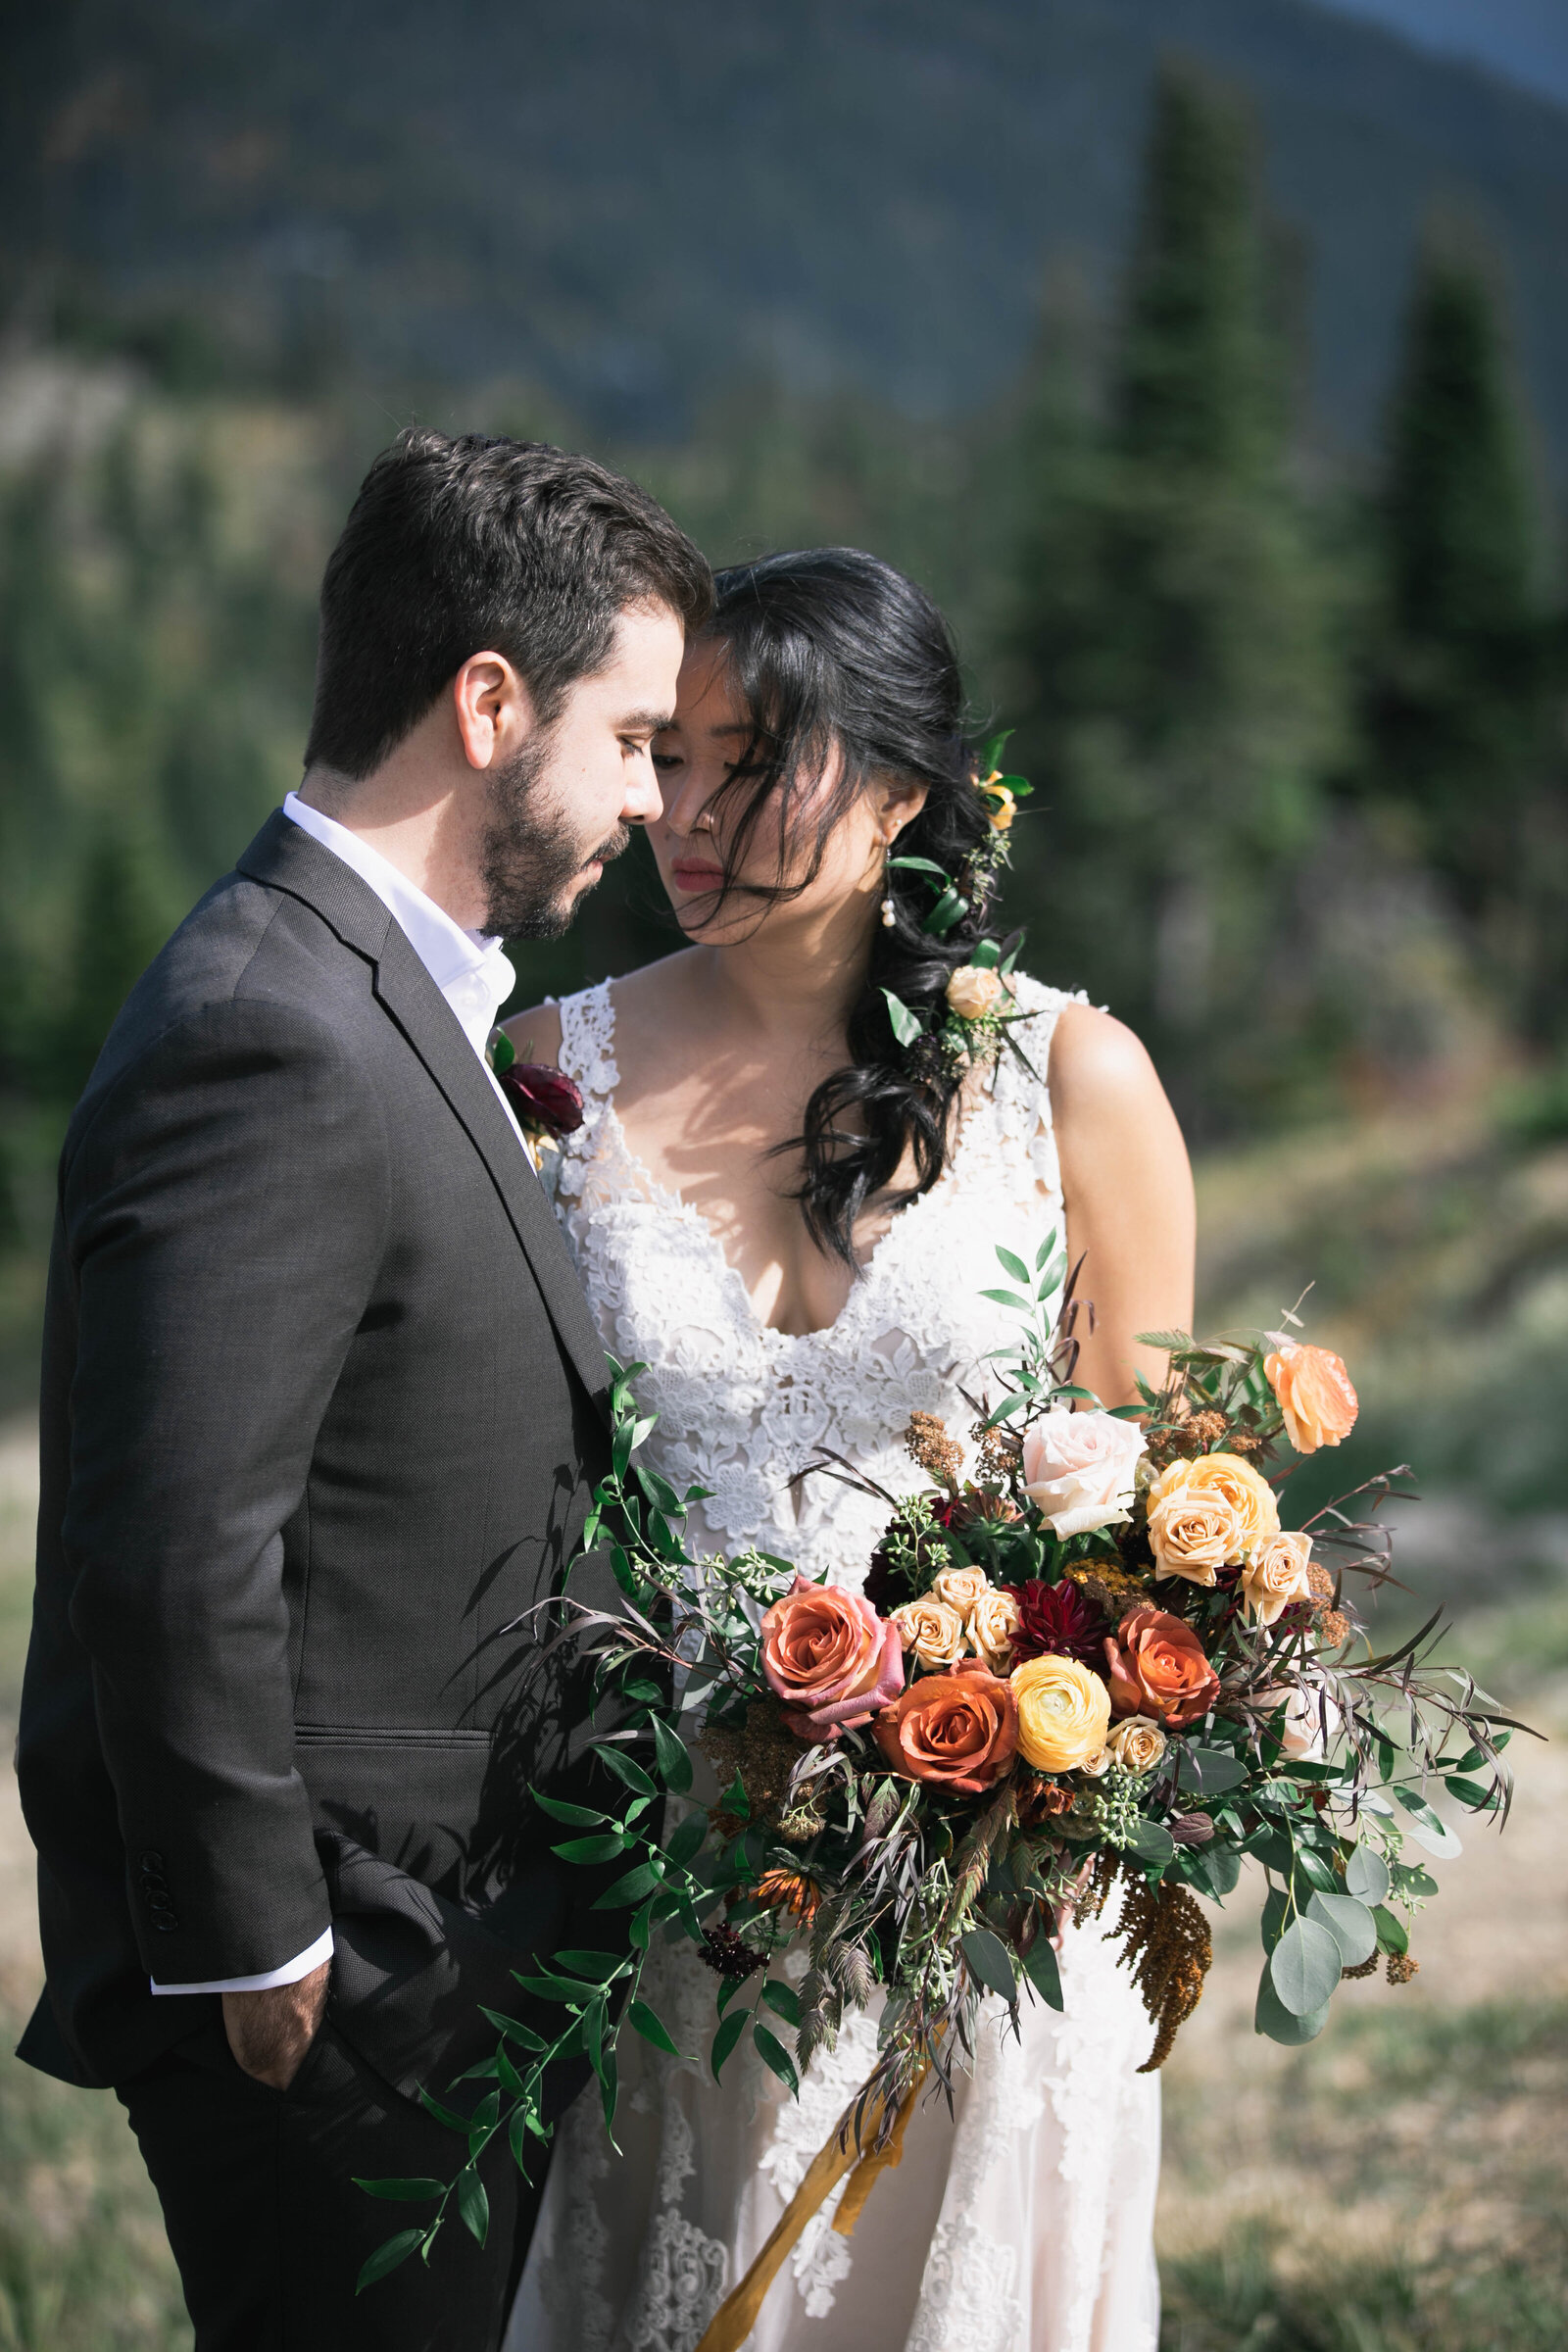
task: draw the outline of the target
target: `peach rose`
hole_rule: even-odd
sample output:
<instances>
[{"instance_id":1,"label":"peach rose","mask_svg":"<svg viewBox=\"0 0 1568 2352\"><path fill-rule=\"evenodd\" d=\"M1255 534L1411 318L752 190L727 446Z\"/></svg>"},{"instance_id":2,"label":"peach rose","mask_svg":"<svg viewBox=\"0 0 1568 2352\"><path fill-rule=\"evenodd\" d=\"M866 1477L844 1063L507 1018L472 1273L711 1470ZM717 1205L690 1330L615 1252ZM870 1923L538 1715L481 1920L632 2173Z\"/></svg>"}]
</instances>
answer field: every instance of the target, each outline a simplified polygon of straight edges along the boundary
<instances>
[{"instance_id":1,"label":"peach rose","mask_svg":"<svg viewBox=\"0 0 1568 2352\"><path fill-rule=\"evenodd\" d=\"M1027 1761L1044 1771L1059 1772L1081 1767L1104 1748L1111 1703L1104 1680L1077 1660L1058 1654L1048 1654L1027 1661L1010 1676L1018 1712L1018 1746Z\"/></svg>"},{"instance_id":2,"label":"peach rose","mask_svg":"<svg viewBox=\"0 0 1568 2352\"><path fill-rule=\"evenodd\" d=\"M1242 1550L1232 1556L1239 1559L1279 1531L1278 1505L1272 1490L1258 1472L1237 1454L1219 1451L1192 1459L1175 1461L1154 1481L1150 1493L1151 1513L1160 1500L1182 1488L1193 1497L1220 1499L1236 1512L1241 1529Z\"/></svg>"},{"instance_id":3,"label":"peach rose","mask_svg":"<svg viewBox=\"0 0 1568 2352\"><path fill-rule=\"evenodd\" d=\"M1018 1744L1018 1713L1008 1682L994 1675L982 1661L967 1658L949 1673L921 1678L877 1715L872 1734L896 1774L913 1781L937 1783L956 1793L977 1794L990 1788L1011 1767Z\"/></svg>"},{"instance_id":4,"label":"peach rose","mask_svg":"<svg viewBox=\"0 0 1568 2352\"><path fill-rule=\"evenodd\" d=\"M1249 1615L1259 1624L1272 1625L1289 1604L1314 1598L1309 1574L1311 1540L1305 1533L1282 1531L1254 1551L1245 1569L1241 1585Z\"/></svg>"},{"instance_id":5,"label":"peach rose","mask_svg":"<svg viewBox=\"0 0 1568 2352\"><path fill-rule=\"evenodd\" d=\"M1054 1532L1061 1539L1130 1520L1137 1463L1146 1449L1142 1427L1101 1411L1076 1412L1054 1408L1035 1421L1024 1436L1022 1446L1023 1489Z\"/></svg>"},{"instance_id":6,"label":"peach rose","mask_svg":"<svg viewBox=\"0 0 1568 2352\"><path fill-rule=\"evenodd\" d=\"M1140 1715L1124 1718L1115 1724L1107 1735L1106 1745L1109 1758L1131 1775L1141 1777L1152 1771L1162 1758L1167 1744L1164 1733L1150 1717Z\"/></svg>"},{"instance_id":7,"label":"peach rose","mask_svg":"<svg viewBox=\"0 0 1568 2352\"><path fill-rule=\"evenodd\" d=\"M1358 1397L1343 1361L1337 1354L1310 1345L1286 1342L1265 1359L1264 1369L1280 1404L1290 1442L1298 1453L1306 1454L1326 1446L1338 1446L1352 1431L1358 1416Z\"/></svg>"},{"instance_id":8,"label":"peach rose","mask_svg":"<svg viewBox=\"0 0 1568 2352\"><path fill-rule=\"evenodd\" d=\"M963 1622L956 1609L929 1594L896 1608L889 1619L905 1651L912 1650L919 1663L930 1669L942 1670L956 1665L966 1649Z\"/></svg>"},{"instance_id":9,"label":"peach rose","mask_svg":"<svg viewBox=\"0 0 1568 2352\"><path fill-rule=\"evenodd\" d=\"M1146 1715L1173 1729L1187 1726L1206 1713L1219 1689L1219 1682L1193 1629L1179 1618L1145 1604L1131 1610L1105 1644L1112 1711L1119 1717Z\"/></svg>"},{"instance_id":10,"label":"peach rose","mask_svg":"<svg viewBox=\"0 0 1568 2352\"><path fill-rule=\"evenodd\" d=\"M972 1645L997 1669L1004 1672L1010 1660L1013 1639L1021 1622L1019 1604L1012 1592L989 1586L970 1611L967 1629Z\"/></svg>"},{"instance_id":11,"label":"peach rose","mask_svg":"<svg viewBox=\"0 0 1568 2352\"><path fill-rule=\"evenodd\" d=\"M966 1622L973 1608L990 1587L984 1571L976 1568L953 1566L940 1571L933 1580L931 1589L936 1598L955 1610Z\"/></svg>"},{"instance_id":12,"label":"peach rose","mask_svg":"<svg viewBox=\"0 0 1568 2352\"><path fill-rule=\"evenodd\" d=\"M1004 991L1004 983L1000 971L994 967L963 965L952 972L945 993L949 1005L961 1019L972 1020L981 1018L992 1011Z\"/></svg>"},{"instance_id":13,"label":"peach rose","mask_svg":"<svg viewBox=\"0 0 1568 2352\"><path fill-rule=\"evenodd\" d=\"M1203 1587L1214 1587L1219 1568L1242 1557L1243 1532L1237 1512L1219 1495L1191 1494L1180 1486L1151 1504L1148 1529L1157 1578L1177 1575Z\"/></svg>"},{"instance_id":14,"label":"peach rose","mask_svg":"<svg viewBox=\"0 0 1568 2352\"><path fill-rule=\"evenodd\" d=\"M904 1669L898 1631L862 1595L814 1584L798 1573L793 1588L766 1610L761 1621L763 1672L770 1688L786 1705L786 1722L799 1739L829 1742L843 1730L862 1725L904 1687Z\"/></svg>"}]
</instances>

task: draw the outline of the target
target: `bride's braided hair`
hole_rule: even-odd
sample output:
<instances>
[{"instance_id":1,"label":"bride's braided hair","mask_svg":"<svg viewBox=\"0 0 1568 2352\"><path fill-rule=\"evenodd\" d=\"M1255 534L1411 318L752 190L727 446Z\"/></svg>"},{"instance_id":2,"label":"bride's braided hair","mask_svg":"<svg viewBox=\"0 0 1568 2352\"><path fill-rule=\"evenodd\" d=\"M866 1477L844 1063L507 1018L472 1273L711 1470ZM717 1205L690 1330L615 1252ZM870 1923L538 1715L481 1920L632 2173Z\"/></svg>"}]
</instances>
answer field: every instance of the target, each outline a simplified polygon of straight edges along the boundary
<instances>
[{"instance_id":1,"label":"bride's braided hair","mask_svg":"<svg viewBox=\"0 0 1568 2352\"><path fill-rule=\"evenodd\" d=\"M796 1197L817 1247L854 1266L854 1230L864 1204L879 1198L899 1206L932 1189L945 1167L961 1076L925 1038L905 1049L895 1039L884 990L937 1026L951 973L968 961L987 931L991 883L988 808L974 785L976 751L964 732L963 691L957 657L946 620L926 592L890 565L858 550L830 549L778 555L716 574L714 612L703 634L724 646L731 683L754 726L752 738L720 788L726 875L721 899L753 897L762 907L798 896L815 877L830 834L871 779L891 775L926 785L924 808L898 837L896 856L927 858L953 876L970 907L941 938L921 930L934 897L928 877L892 867L885 878L895 920L873 930L869 968L847 1023L851 1061L821 1082L808 1101L802 1133L778 1149L801 1153L804 1174ZM779 881L768 885L735 879L768 804L779 810ZM782 878L805 846L805 873L789 884ZM906 1159L913 1180L894 1185Z\"/></svg>"}]
</instances>

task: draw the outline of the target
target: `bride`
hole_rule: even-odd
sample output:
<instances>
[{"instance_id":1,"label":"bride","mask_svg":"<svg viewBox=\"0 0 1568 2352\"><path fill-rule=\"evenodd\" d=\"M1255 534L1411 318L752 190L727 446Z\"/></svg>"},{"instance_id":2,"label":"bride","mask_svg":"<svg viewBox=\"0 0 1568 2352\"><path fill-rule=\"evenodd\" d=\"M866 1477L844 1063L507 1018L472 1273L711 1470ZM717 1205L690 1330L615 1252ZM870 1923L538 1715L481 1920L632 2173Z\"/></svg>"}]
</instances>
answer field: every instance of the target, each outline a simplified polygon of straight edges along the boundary
<instances>
[{"instance_id":1,"label":"bride","mask_svg":"<svg viewBox=\"0 0 1568 2352\"><path fill-rule=\"evenodd\" d=\"M665 806L649 835L688 947L630 977L523 1013L510 1028L529 1059L555 1059L581 1087L587 1116L560 1157L558 1203L608 1349L643 1364L638 1398L660 1415L647 1454L675 1487L710 1489L688 1530L697 1549L761 1547L846 1588L860 1585L886 1510L839 1483L797 1475L826 1446L898 1492L923 1484L902 1442L912 1410L936 1413L967 1439L988 1351L1012 1336L1004 1313L979 1295L998 1283L997 1243L1029 1258L1059 1224L1097 1316L1076 1376L1107 1404L1134 1399L1135 1333L1190 1320L1194 1208L1182 1139L1146 1053L1128 1030L1079 999L1019 975L1010 1047L967 1078L895 1043L884 992L929 1012L981 938L984 899L940 940L920 929L933 901L929 876L887 860L915 856L957 875L987 841L996 804L976 790L956 654L943 618L918 587L868 555L837 550L776 557L719 574L715 618L686 653L674 722L655 745ZM830 2197L771 2287L749 2344L771 2352L1153 2352L1158 2325L1152 2230L1158 2162L1158 2078L1138 2074L1152 2034L1140 1999L1093 1923L1062 1934L1063 2015L1025 1999L1017 2039L992 1997L971 2074L916 2110L900 2168L880 2180L850 2237L833 2232ZM835 2051L819 2053L795 2102L744 2044L715 2086L707 2067L715 1982L686 1944L657 1951L648 1989L687 2059L664 2059L626 2034L615 2153L593 2087L564 2118L508 2343L513 2352L688 2352L763 2243L875 2055L876 2014L849 2013Z\"/></svg>"}]
</instances>

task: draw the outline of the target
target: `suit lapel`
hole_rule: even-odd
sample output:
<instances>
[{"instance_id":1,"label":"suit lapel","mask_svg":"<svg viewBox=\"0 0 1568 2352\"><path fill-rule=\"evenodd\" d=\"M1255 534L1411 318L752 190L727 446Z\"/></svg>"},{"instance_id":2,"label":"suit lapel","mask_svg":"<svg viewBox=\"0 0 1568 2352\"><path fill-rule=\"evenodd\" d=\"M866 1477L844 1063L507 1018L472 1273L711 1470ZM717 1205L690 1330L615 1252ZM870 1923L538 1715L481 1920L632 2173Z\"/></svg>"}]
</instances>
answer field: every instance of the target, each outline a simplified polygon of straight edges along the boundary
<instances>
[{"instance_id":1,"label":"suit lapel","mask_svg":"<svg viewBox=\"0 0 1568 2352\"><path fill-rule=\"evenodd\" d=\"M376 968L375 993L448 1102L485 1164L531 1267L558 1336L601 1410L610 1380L605 1354L561 1228L510 1118L461 1027L399 926L393 922Z\"/></svg>"},{"instance_id":2,"label":"suit lapel","mask_svg":"<svg viewBox=\"0 0 1568 2352\"><path fill-rule=\"evenodd\" d=\"M270 887L285 890L316 909L344 943L371 962L375 997L426 1069L482 1160L526 1257L560 1342L601 1412L605 1411L610 1377L605 1353L559 1224L495 1089L436 985L388 909L360 876L278 810L237 862L238 870Z\"/></svg>"}]
</instances>

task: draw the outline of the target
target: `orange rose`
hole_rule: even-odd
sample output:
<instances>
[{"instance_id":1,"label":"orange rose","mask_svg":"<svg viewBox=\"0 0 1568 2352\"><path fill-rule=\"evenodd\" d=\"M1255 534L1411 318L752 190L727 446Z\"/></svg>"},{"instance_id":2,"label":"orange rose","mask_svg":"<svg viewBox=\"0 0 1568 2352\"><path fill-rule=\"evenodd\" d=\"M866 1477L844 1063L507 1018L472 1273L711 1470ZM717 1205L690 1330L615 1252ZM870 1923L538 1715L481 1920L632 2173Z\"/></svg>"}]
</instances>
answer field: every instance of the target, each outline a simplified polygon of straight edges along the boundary
<instances>
[{"instance_id":1,"label":"orange rose","mask_svg":"<svg viewBox=\"0 0 1568 2352\"><path fill-rule=\"evenodd\" d=\"M1146 1604L1132 1610L1121 1622L1116 1637L1105 1639L1112 1713L1117 1716L1145 1715L1172 1727L1184 1727L1206 1713L1219 1689L1218 1680L1193 1629L1181 1619Z\"/></svg>"},{"instance_id":2,"label":"orange rose","mask_svg":"<svg viewBox=\"0 0 1568 2352\"><path fill-rule=\"evenodd\" d=\"M1018 1740L1017 1708L1009 1685L978 1660L968 1659L949 1674L922 1677L877 1716L872 1733L895 1772L910 1780L940 1784L956 1793L977 1794L989 1788L1012 1766Z\"/></svg>"},{"instance_id":3,"label":"orange rose","mask_svg":"<svg viewBox=\"0 0 1568 2352\"><path fill-rule=\"evenodd\" d=\"M1265 1359L1265 1371L1280 1404L1291 1444L1298 1453L1307 1454L1325 1446L1338 1446L1352 1431L1358 1416L1358 1397L1343 1361L1337 1354L1310 1345L1286 1342Z\"/></svg>"},{"instance_id":4,"label":"orange rose","mask_svg":"<svg viewBox=\"0 0 1568 2352\"><path fill-rule=\"evenodd\" d=\"M898 1628L880 1618L863 1595L813 1584L798 1573L793 1588L765 1612L761 1621L763 1672L770 1687L786 1706L786 1722L797 1737L814 1741L831 1741L845 1729L862 1725L904 1687L904 1668Z\"/></svg>"}]
</instances>

